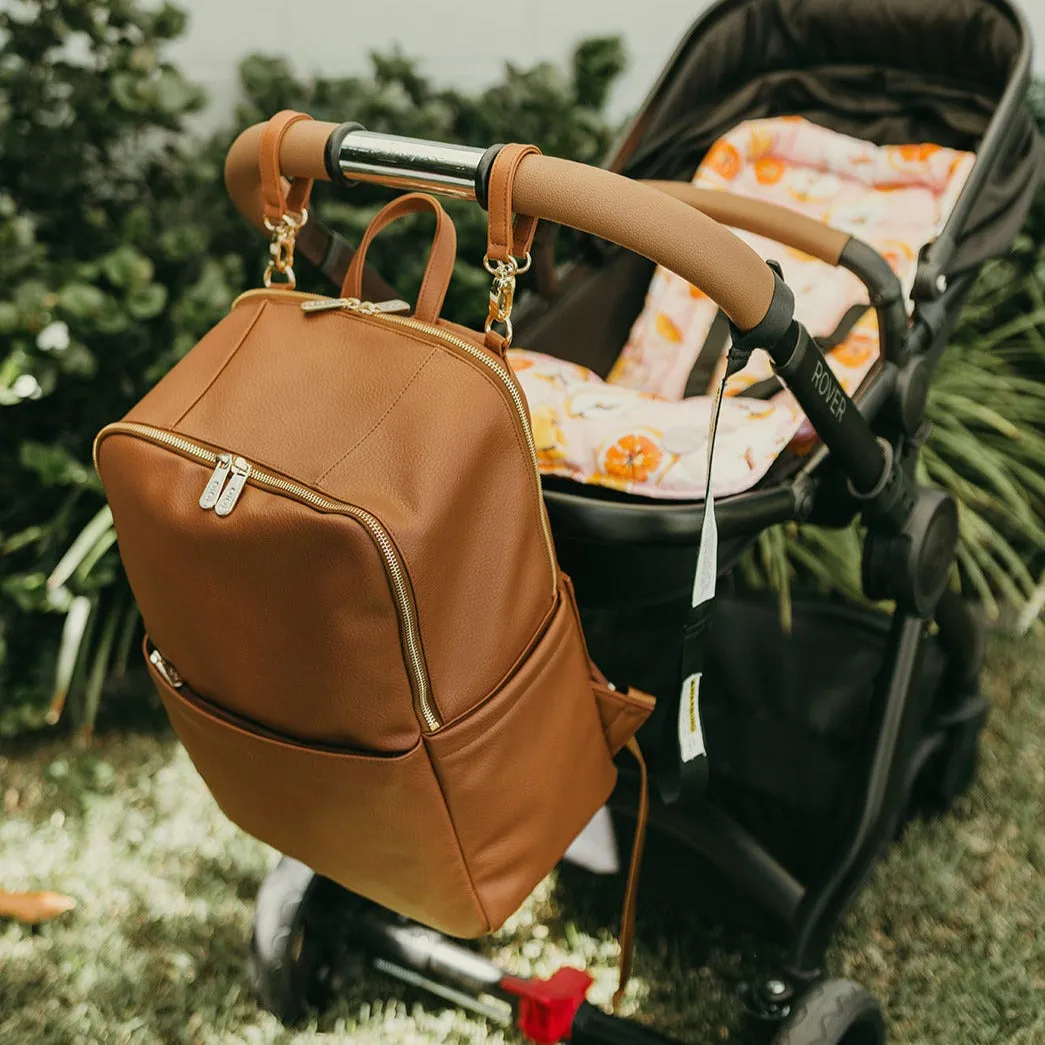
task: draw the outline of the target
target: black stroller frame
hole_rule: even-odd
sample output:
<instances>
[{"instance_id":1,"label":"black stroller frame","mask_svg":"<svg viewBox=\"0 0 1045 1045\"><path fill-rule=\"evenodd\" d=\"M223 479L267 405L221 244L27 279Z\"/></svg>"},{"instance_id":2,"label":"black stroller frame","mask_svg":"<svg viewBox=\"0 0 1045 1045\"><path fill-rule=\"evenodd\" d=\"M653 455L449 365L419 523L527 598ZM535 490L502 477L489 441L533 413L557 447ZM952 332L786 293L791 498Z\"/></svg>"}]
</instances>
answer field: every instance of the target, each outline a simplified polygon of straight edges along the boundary
<instances>
[{"instance_id":1,"label":"black stroller frame","mask_svg":"<svg viewBox=\"0 0 1045 1045\"><path fill-rule=\"evenodd\" d=\"M816 429L822 446L794 468L786 479L717 502L721 572L730 566L760 529L792 520L842 526L860 512L867 527L862 579L867 596L895 603L883 669L875 684L854 816L820 880L801 883L744 827L709 802L697 808L653 802L651 826L691 847L717 867L784 928L789 959L747 993L749 1008L772 1028L785 1021L820 977L829 937L904 817L914 779L931 758L945 756L952 792L971 777L969 742L955 742L963 722L931 721L932 709L914 694L919 661L932 620L949 661L945 684L983 710L976 692L984 645L983 627L972 608L947 589L958 535L956 505L946 493L916 484L913 469L926 432L924 417L929 385L977 268L954 272L952 261L977 197L1010 148L1031 71L1030 33L1023 17L1007 0L979 0L1009 21L1022 40L1000 98L978 146L975 165L941 233L920 257L910 314L898 278L877 251L853 238L839 260L864 283L878 316L882 351L879 367L851 400L833 376L817 343L793 318L780 285L762 329L784 316L773 337L757 340ZM580 605L655 595L665 584L683 592L689 585L704 513L702 503L653 503L632 498L591 496L586 490L549 482L544 496L564 569L574 577ZM331 134L325 162L330 179L345 186L360 181L472 199L485 206L488 173L499 146L482 149L375 134L349 122ZM344 267L347 250L342 240L313 221L298 250L331 275ZM753 0L723 0L699 20L651 93L643 111L654 108L695 36ZM655 1039L644 1031L608 1022L582 1040L633 1041ZM641 115L623 136L607 166L625 170L643 128ZM527 335L552 319L540 303L529 317L523 309L517 326L522 344L540 349ZM638 560L624 580L605 565L626 544ZM453 974L450 960L438 967L463 989L489 989L493 980ZM633 784L623 771L613 805L631 809ZM385 945L408 967L398 924L385 933ZM453 945L418 930L435 950ZM876 1034L853 1042L884 1040Z\"/></svg>"}]
</instances>

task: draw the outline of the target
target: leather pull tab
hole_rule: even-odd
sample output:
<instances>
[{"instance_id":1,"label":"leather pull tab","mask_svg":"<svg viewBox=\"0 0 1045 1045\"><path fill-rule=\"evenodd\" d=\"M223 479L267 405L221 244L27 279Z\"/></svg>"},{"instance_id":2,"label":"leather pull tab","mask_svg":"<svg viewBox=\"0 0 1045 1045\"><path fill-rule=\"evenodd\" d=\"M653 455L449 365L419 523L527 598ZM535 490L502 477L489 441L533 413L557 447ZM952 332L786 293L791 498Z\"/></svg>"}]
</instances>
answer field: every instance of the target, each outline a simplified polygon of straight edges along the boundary
<instances>
[{"instance_id":1,"label":"leather pull tab","mask_svg":"<svg viewBox=\"0 0 1045 1045\"><path fill-rule=\"evenodd\" d=\"M266 124L259 143L259 167L265 220L271 225L278 225L286 214L299 218L307 207L313 184L312 179L298 178L291 180L288 190L281 172L280 151L283 139L290 127L298 122L313 119L307 114L285 109L272 117Z\"/></svg>"},{"instance_id":2,"label":"leather pull tab","mask_svg":"<svg viewBox=\"0 0 1045 1045\"><path fill-rule=\"evenodd\" d=\"M430 195L419 193L409 193L390 202L374 217L363 236L349 266L341 290L341 297L360 298L366 254L376 234L393 222L409 214L429 210L435 215L436 223L434 236L414 312L417 319L434 324L439 317L451 277L456 256L457 237L454 224L438 201Z\"/></svg>"},{"instance_id":3,"label":"leather pull tab","mask_svg":"<svg viewBox=\"0 0 1045 1045\"><path fill-rule=\"evenodd\" d=\"M505 359L509 344L505 338L494 329L489 329L484 336L484 346L503 360Z\"/></svg>"},{"instance_id":4,"label":"leather pull tab","mask_svg":"<svg viewBox=\"0 0 1045 1045\"><path fill-rule=\"evenodd\" d=\"M489 218L488 231L487 260L492 263L506 263L511 258L524 258L529 252L537 225L537 218L519 214L512 225L512 193L515 175L519 165L526 156L541 153L534 145L513 144L504 145L498 153L491 168L487 193Z\"/></svg>"},{"instance_id":5,"label":"leather pull tab","mask_svg":"<svg viewBox=\"0 0 1045 1045\"><path fill-rule=\"evenodd\" d=\"M618 986L612 1000L612 1009L616 1012L625 992L632 970L634 951L637 898L649 809L648 775L646 765L637 741L633 737L626 743L627 750L635 759L639 769L640 783L638 806L633 844L621 915L620 940L621 951Z\"/></svg>"}]
</instances>

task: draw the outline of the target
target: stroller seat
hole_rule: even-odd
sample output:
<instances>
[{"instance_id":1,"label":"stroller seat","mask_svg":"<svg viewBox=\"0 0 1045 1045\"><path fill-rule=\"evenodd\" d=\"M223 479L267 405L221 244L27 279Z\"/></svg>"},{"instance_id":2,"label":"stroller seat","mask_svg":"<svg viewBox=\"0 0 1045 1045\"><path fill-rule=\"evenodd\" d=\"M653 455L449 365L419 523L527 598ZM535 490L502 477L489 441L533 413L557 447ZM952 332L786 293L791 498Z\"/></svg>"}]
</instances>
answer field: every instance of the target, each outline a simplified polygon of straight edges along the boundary
<instances>
[{"instance_id":1,"label":"stroller seat","mask_svg":"<svg viewBox=\"0 0 1045 1045\"><path fill-rule=\"evenodd\" d=\"M708 297L669 270L656 269L643 308L606 380L582 366L528 350L512 350L508 356L529 401L542 472L653 499L702 500L706 474L706 440L713 390L720 379L728 343L728 325ZM846 231L870 244L890 263L909 298L921 250L941 231L973 165L975 154L928 144L881 146L823 128L797 116L743 122L713 145L692 180L696 187L732 192L778 204ZM736 233L765 258L778 261L796 300L796 316L828 349L828 363L849 395L857 390L879 360L878 326L866 289L854 273L739 229ZM783 450L809 447L814 436L794 398L774 378L767 354L757 350L747 368L729 379L718 430L713 488L715 496L735 495L756 485Z\"/></svg>"}]
</instances>

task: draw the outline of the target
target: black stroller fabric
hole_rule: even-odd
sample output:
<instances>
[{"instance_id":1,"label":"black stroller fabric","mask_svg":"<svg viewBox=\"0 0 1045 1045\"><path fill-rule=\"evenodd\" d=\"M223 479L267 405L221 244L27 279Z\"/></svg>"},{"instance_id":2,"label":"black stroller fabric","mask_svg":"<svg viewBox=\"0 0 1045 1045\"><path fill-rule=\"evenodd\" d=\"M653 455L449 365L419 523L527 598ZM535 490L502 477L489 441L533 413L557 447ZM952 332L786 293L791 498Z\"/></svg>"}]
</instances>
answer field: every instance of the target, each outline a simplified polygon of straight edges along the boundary
<instances>
[{"instance_id":1,"label":"black stroller fabric","mask_svg":"<svg viewBox=\"0 0 1045 1045\"><path fill-rule=\"evenodd\" d=\"M690 177L713 142L744 120L797 114L827 128L883 145L925 142L975 152L997 105L1022 44L1013 24L990 0L880 0L873 4L849 4L831 0L743 0L723 4L700 23L700 33L683 42L650 105L626 142L623 172L636 177L669 178ZM1011 133L1005 155L993 165L989 182L979 193L950 266L951 272L965 271L1006 249L1020 228L1040 178L1045 155L1031 116L1025 111Z\"/></svg>"},{"instance_id":2,"label":"black stroller fabric","mask_svg":"<svg viewBox=\"0 0 1045 1045\"><path fill-rule=\"evenodd\" d=\"M885 668L889 618L887 614L827 600L805 599L794 602L791 633L782 629L777 598L723 594L716 598L701 689L701 711L711 770L709 798L751 832L788 870L802 878L815 877L834 851L849 823L868 749L877 741L869 719L875 685ZM684 606L631 609L616 608L584 611L585 630L593 655L610 675L661 695L676 683L668 641L678 634L670 626ZM947 660L938 644L926 642L912 698L928 711L938 705ZM646 728L653 735L660 723L652 720Z\"/></svg>"},{"instance_id":3,"label":"black stroller fabric","mask_svg":"<svg viewBox=\"0 0 1045 1045\"><path fill-rule=\"evenodd\" d=\"M743 121L791 115L878 145L928 143L976 152L1023 55L1023 40L1011 15L994 0L879 0L849 3L838 0L723 0L701 18L681 44L643 108L609 160L609 167L633 177L689 181L713 143ZM644 300L653 270L651 262L587 237L579 237L587 260L565 273L559 295L551 301L529 296L519 314L517 341L531 349L583 365L605 378L615 361ZM953 229L957 246L946 267L948 275L971 270L990 258L1007 252L1024 221L1045 167L1045 149L1031 113L1021 105L960 229Z\"/></svg>"}]
</instances>

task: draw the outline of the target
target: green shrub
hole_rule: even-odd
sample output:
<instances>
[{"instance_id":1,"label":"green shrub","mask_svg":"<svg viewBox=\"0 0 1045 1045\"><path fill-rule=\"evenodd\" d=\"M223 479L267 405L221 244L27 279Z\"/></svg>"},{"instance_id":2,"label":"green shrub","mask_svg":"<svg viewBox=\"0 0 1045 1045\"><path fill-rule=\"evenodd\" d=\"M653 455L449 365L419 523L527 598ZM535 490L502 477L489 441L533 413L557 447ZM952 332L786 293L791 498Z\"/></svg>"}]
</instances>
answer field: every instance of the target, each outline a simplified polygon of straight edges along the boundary
<instances>
[{"instance_id":1,"label":"green shrub","mask_svg":"<svg viewBox=\"0 0 1045 1045\"><path fill-rule=\"evenodd\" d=\"M121 415L221 317L237 292L259 281L265 246L231 209L220 178L224 154L236 131L285 107L304 109L320 119L356 118L372 129L483 145L510 137L534 141L548 152L598 163L610 143L611 129L601 111L610 85L623 66L623 49L617 40L591 40L577 47L568 73L550 65L506 70L504 80L475 96L435 88L400 54L372 56L372 76L299 81L283 59L252 57L241 65L243 98L233 127L202 143L185 135L185 118L202 104L202 95L163 58L163 45L183 32L186 17L172 5L150 10L136 0L31 0L0 14L0 399L0 731L39 720L53 693L56 707L66 698L73 725L90 725L102 691L121 677L136 640L137 618L117 557L107 510L91 462L91 442L98 428ZM472 324L482 317L489 277L477 264L485 245L484 217L474 205L451 206L459 229L460 258L445 313ZM407 292L419 284L424 252L417 249L417 227L404 221L378 239L371 256L381 271ZM390 193L366 188L337 199L322 185L315 195L326 220L355 240ZM304 271L302 286L327 290L322 278Z\"/></svg>"},{"instance_id":2,"label":"green shrub","mask_svg":"<svg viewBox=\"0 0 1045 1045\"><path fill-rule=\"evenodd\" d=\"M51 690L58 634L65 618L69 629L88 626L103 649L130 643L131 601L107 532L88 551L65 585L48 588L46 578L82 527L104 504L90 460L90 439L102 422L122 412L189 345L221 315L244 278L239 258L212 252L207 226L192 211L200 192L213 193L218 167L183 150L180 138L184 117L202 103L202 95L162 58L162 44L183 32L185 18L171 5L147 11L130 2L41 2L7 6L0 13L0 331L0 685L0 707L10 709ZM77 669L95 697L108 667L95 656Z\"/></svg>"}]
</instances>

